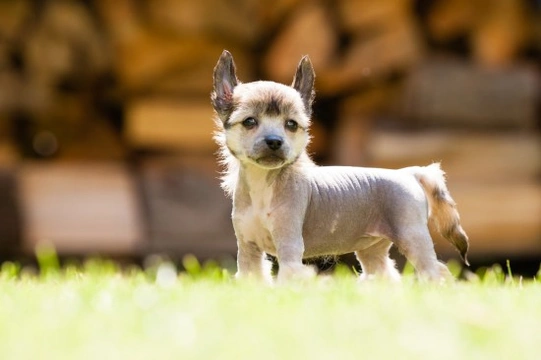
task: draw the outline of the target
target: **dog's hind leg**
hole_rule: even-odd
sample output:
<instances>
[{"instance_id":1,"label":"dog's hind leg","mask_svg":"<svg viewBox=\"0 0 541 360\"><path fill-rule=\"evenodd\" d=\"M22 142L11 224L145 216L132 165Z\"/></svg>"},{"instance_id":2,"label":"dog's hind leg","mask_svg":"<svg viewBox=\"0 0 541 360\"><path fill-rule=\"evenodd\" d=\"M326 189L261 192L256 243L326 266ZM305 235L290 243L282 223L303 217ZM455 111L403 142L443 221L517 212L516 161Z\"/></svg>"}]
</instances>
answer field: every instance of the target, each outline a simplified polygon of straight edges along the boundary
<instances>
[{"instance_id":1,"label":"dog's hind leg","mask_svg":"<svg viewBox=\"0 0 541 360\"><path fill-rule=\"evenodd\" d=\"M254 242L238 242L237 268L237 272L235 276L238 279L253 278L259 280L263 280L269 283L272 283L271 272L271 263L265 259L265 254Z\"/></svg>"},{"instance_id":2,"label":"dog's hind leg","mask_svg":"<svg viewBox=\"0 0 541 360\"><path fill-rule=\"evenodd\" d=\"M427 227L414 227L400 232L399 238L394 242L402 253L412 264L416 270L417 276L420 280L439 281L451 280L453 278L447 267L442 263L438 261L434 248L433 242Z\"/></svg>"},{"instance_id":3,"label":"dog's hind leg","mask_svg":"<svg viewBox=\"0 0 541 360\"><path fill-rule=\"evenodd\" d=\"M355 252L356 256L362 267L362 273L360 277L360 281L376 278L380 278L395 281L400 281L400 275L395 266L395 262L389 257L389 250L392 244L389 240L381 239L381 240L367 248Z\"/></svg>"}]
</instances>

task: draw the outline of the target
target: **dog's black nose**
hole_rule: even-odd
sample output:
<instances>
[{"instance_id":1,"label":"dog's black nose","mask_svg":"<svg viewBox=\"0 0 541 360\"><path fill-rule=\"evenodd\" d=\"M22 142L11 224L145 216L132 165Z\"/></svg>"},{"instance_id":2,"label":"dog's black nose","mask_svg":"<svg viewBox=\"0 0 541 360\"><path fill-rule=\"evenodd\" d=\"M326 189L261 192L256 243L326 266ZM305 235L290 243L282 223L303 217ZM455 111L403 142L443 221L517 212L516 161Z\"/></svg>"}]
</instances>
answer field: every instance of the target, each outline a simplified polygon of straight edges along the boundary
<instances>
[{"instance_id":1,"label":"dog's black nose","mask_svg":"<svg viewBox=\"0 0 541 360\"><path fill-rule=\"evenodd\" d=\"M283 143L283 139L279 136L275 135L269 135L264 138L264 140L265 142L270 149L274 151L275 150L277 150L281 147Z\"/></svg>"}]
</instances>

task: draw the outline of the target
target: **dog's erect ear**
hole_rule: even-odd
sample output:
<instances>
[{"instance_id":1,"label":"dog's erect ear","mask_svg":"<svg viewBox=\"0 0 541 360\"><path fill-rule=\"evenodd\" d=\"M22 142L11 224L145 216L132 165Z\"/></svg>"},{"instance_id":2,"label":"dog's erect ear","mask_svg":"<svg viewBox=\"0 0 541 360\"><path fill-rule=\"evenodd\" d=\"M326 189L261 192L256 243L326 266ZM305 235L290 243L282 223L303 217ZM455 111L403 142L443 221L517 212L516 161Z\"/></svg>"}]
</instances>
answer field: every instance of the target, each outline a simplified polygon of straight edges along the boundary
<instances>
[{"instance_id":1,"label":"dog's erect ear","mask_svg":"<svg viewBox=\"0 0 541 360\"><path fill-rule=\"evenodd\" d=\"M299 63L296 72L295 76L293 80L292 87L299 92L304 103L307 114L310 115L311 111L312 104L315 97L314 85L315 77L315 73L311 62L308 56L304 56Z\"/></svg>"},{"instance_id":2,"label":"dog's erect ear","mask_svg":"<svg viewBox=\"0 0 541 360\"><path fill-rule=\"evenodd\" d=\"M217 64L214 69L213 82L213 90L211 94L211 101L214 108L222 120L226 121L232 111L233 105L233 91L239 82L236 76L236 70L233 58L230 52L224 50L219 59Z\"/></svg>"}]
</instances>

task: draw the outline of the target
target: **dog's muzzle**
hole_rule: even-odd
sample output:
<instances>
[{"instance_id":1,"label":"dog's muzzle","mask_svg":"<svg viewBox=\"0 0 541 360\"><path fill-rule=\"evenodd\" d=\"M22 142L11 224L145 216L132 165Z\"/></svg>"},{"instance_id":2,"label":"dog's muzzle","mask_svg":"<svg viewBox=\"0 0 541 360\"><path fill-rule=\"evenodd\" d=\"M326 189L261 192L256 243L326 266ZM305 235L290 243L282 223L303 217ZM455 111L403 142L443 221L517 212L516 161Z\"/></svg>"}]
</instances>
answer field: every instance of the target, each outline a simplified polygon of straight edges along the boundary
<instances>
[{"instance_id":1,"label":"dog's muzzle","mask_svg":"<svg viewBox=\"0 0 541 360\"><path fill-rule=\"evenodd\" d=\"M270 168L274 168L282 166L285 162L287 157L285 153L284 140L281 136L275 135L266 135L262 140L256 148L257 155L252 157L256 162L258 164L264 167Z\"/></svg>"},{"instance_id":2,"label":"dog's muzzle","mask_svg":"<svg viewBox=\"0 0 541 360\"><path fill-rule=\"evenodd\" d=\"M283 138L279 136L275 135L269 135L264 138L265 143L267 144L268 148L274 151L275 151L281 148L283 143Z\"/></svg>"},{"instance_id":3,"label":"dog's muzzle","mask_svg":"<svg viewBox=\"0 0 541 360\"><path fill-rule=\"evenodd\" d=\"M256 159L257 164L258 164L264 167L273 168L277 168L281 166L285 163L285 159L282 157L276 155L270 154L272 155L263 156Z\"/></svg>"}]
</instances>

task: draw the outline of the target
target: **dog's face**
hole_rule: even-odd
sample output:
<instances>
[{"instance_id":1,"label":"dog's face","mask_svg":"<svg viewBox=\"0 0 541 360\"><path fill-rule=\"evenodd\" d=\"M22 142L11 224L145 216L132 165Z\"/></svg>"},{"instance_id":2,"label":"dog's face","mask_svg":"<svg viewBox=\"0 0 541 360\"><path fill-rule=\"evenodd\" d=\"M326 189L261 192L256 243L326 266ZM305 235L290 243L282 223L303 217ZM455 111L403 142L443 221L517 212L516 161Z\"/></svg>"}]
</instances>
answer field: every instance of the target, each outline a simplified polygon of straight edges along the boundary
<instances>
[{"instance_id":1,"label":"dog's face","mask_svg":"<svg viewBox=\"0 0 541 360\"><path fill-rule=\"evenodd\" d=\"M225 50L214 69L214 88L211 96L212 102L225 136L225 145L234 156L244 163L251 163L264 168L271 169L278 168L294 162L305 149L309 141L309 131L311 108L314 96L313 88L315 75L309 59L305 56L299 64L292 86L288 86L268 81L260 81L242 84L238 81L232 56Z\"/></svg>"}]
</instances>

